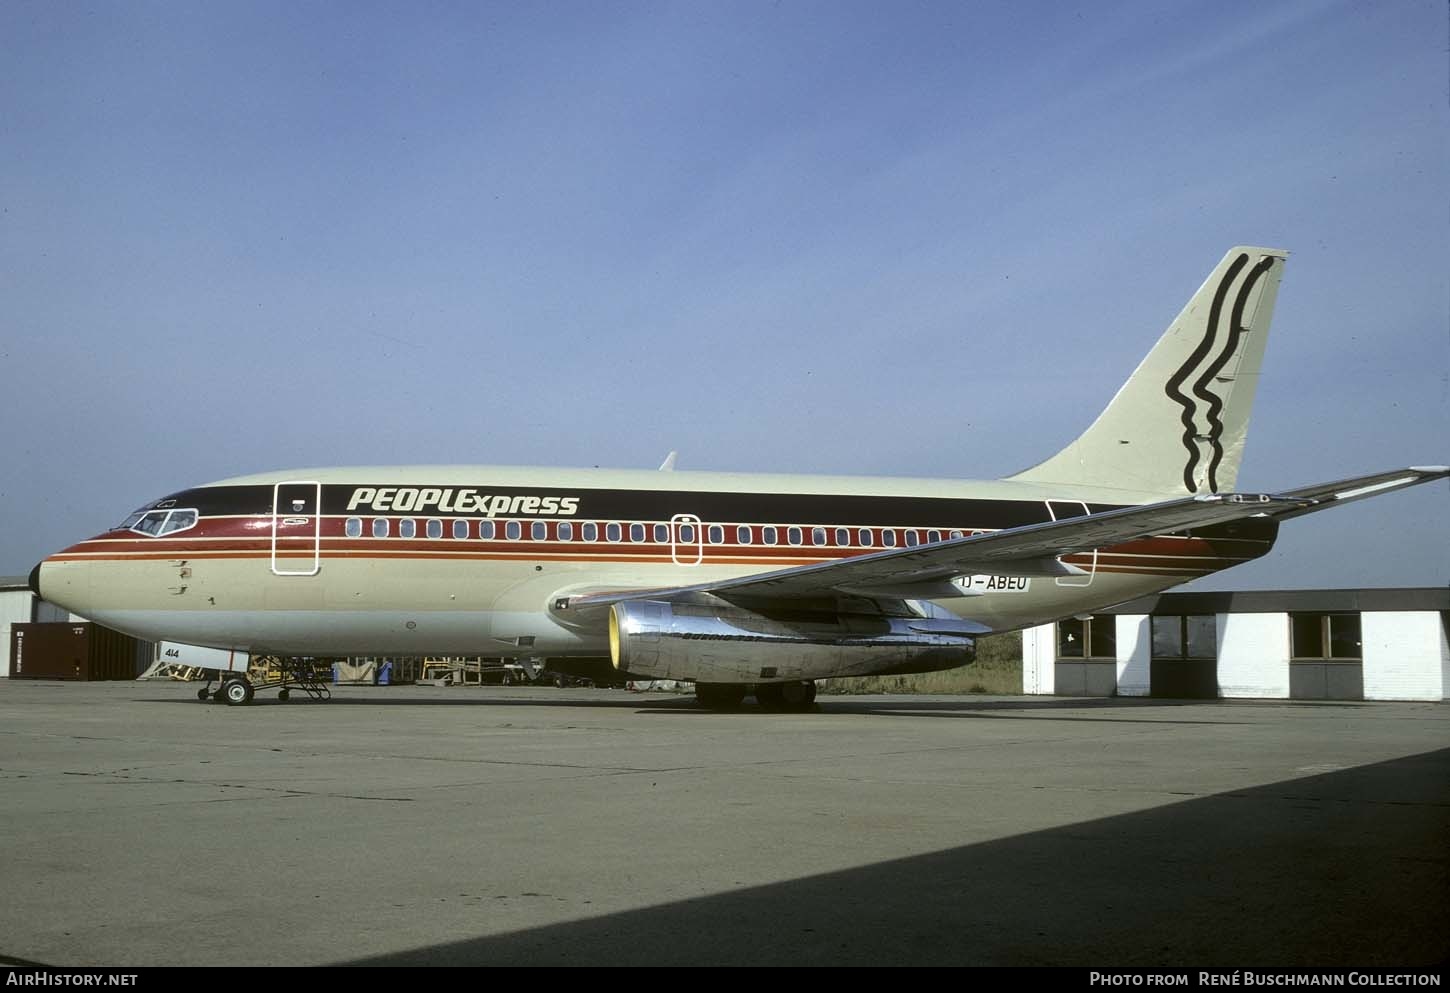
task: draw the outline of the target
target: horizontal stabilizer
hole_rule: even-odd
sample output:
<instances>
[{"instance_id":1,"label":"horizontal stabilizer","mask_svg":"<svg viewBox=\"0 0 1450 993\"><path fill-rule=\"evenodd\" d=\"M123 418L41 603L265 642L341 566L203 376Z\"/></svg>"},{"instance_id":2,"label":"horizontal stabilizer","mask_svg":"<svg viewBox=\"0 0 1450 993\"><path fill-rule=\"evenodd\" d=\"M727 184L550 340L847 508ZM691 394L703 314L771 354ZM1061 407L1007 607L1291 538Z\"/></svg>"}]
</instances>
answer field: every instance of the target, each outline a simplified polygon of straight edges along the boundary
<instances>
[{"instance_id":1,"label":"horizontal stabilizer","mask_svg":"<svg viewBox=\"0 0 1450 993\"><path fill-rule=\"evenodd\" d=\"M1286 492L1280 495L1286 498L1301 501L1308 501L1308 505L1295 509L1274 514L1277 519L1285 520L1426 482L1450 476L1450 466L1421 466L1327 483Z\"/></svg>"}]
</instances>

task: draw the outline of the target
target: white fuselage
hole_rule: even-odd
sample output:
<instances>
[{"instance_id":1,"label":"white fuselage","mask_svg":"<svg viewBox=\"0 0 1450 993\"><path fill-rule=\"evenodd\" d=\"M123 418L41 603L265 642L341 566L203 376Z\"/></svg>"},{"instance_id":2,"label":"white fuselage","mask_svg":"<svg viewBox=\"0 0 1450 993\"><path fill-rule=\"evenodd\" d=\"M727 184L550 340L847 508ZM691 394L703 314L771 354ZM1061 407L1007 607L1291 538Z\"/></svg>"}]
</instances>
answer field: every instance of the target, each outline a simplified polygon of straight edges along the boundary
<instances>
[{"instance_id":1,"label":"white fuselage","mask_svg":"<svg viewBox=\"0 0 1450 993\"><path fill-rule=\"evenodd\" d=\"M107 531L46 559L36 575L44 597L89 618L138 637L260 653L319 655L605 656L608 632L598 618L586 622L552 608L562 596L694 585L1154 501L1155 494L1031 483L481 467L394 467L303 470L238 478L178 492L133 514L128 527ZM934 599L921 609L969 617L992 630L1008 630L1149 594L1266 553L1274 540L1272 522L1247 522L1215 533L1157 537L1066 558L1080 573L1062 577L964 576L955 581L961 595Z\"/></svg>"}]
</instances>

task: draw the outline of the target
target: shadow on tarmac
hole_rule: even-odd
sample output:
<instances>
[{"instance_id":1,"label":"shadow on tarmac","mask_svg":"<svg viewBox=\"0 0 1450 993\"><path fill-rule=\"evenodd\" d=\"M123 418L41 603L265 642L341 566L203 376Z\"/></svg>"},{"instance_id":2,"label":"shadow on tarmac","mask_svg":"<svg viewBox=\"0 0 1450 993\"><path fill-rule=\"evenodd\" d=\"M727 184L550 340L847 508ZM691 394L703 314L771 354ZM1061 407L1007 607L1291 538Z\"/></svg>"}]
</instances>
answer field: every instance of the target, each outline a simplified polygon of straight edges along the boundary
<instances>
[{"instance_id":1,"label":"shadow on tarmac","mask_svg":"<svg viewBox=\"0 0 1450 993\"><path fill-rule=\"evenodd\" d=\"M1117 723L1246 725L1253 722L1189 718L1184 715L1133 718L1118 716L1116 712L1163 708L1211 710L1227 702L1240 705L1246 701L1174 700L1139 698L952 698L823 695L810 713L929 718L1018 719ZM258 707L326 705L349 707L481 707L613 709L635 710L642 714L662 714L705 717L727 715L741 717L756 715L778 719L783 715L765 712L749 701L736 711L713 711L697 706L692 695L625 694L588 699L480 695L478 689L458 688L458 697L342 696L323 701L311 699L294 690L289 701L279 701L274 691L262 691L246 706ZM136 698L135 702L197 705L203 703L193 698ZM1102 716L1091 715L1053 716L1052 711L1085 711L1102 712ZM1276 705L1300 706L1300 702L1274 701ZM205 706L227 706L206 701Z\"/></svg>"},{"instance_id":2,"label":"shadow on tarmac","mask_svg":"<svg viewBox=\"0 0 1450 993\"><path fill-rule=\"evenodd\" d=\"M999 965L1371 966L1436 967L1450 959L1450 748L1398 760L1262 786L911 858L594 918L436 945L342 963L367 966L596 964L671 965ZM600 857L648 859L648 852L623 849ZM709 859L709 838L701 838L701 859ZM781 844L811 845L805 836Z\"/></svg>"}]
</instances>

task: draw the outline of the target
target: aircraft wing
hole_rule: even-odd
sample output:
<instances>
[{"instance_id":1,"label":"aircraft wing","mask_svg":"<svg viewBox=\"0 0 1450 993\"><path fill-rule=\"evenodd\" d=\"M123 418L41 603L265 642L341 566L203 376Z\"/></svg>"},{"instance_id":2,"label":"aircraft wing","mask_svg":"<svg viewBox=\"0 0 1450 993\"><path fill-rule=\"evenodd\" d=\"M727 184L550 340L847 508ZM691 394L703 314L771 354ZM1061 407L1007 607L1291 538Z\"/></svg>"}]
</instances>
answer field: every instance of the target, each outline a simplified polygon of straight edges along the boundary
<instances>
[{"instance_id":1,"label":"aircraft wing","mask_svg":"<svg viewBox=\"0 0 1450 993\"><path fill-rule=\"evenodd\" d=\"M571 612L633 599L672 599L702 592L742 601L781 601L843 594L924 599L962 594L950 581L962 575L982 574L1045 577L1080 574L1080 570L1061 561L1062 556L1148 537L1194 529L1250 517L1290 518L1450 475L1448 467L1417 467L1308 487L1282 494L1221 494L1192 497L970 536L911 548L899 548L839 560L689 586L589 594L559 598L555 605Z\"/></svg>"}]
</instances>

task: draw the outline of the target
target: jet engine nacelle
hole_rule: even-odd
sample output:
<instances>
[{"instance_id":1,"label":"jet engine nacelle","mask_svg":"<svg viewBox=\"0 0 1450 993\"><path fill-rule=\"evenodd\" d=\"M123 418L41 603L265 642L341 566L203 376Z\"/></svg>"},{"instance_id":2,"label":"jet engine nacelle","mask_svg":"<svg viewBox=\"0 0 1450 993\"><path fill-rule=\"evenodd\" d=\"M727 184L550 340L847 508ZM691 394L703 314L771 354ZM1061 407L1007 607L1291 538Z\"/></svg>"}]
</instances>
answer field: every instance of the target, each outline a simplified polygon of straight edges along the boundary
<instances>
[{"instance_id":1,"label":"jet engine nacelle","mask_svg":"<svg viewBox=\"0 0 1450 993\"><path fill-rule=\"evenodd\" d=\"M657 679L678 679L717 683L763 683L882 673L925 672L960 667L975 660L974 637L964 629L971 622L912 616L892 617L824 611L757 612L717 600L702 604L643 600L613 604L610 616L610 651L614 668L629 675Z\"/></svg>"}]
</instances>

